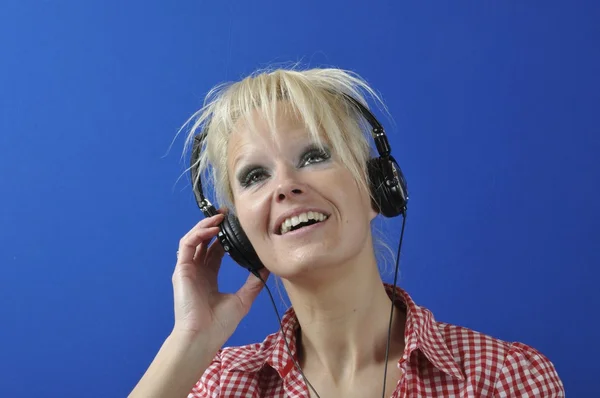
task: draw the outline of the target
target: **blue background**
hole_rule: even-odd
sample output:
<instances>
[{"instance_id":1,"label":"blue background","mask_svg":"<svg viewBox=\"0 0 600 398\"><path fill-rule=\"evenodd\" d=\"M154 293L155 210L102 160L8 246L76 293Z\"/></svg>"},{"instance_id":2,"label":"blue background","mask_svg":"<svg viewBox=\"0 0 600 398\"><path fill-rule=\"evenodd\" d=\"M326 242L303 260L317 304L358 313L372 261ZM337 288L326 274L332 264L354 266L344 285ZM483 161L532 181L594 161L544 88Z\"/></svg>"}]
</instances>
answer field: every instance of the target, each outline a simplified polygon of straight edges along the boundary
<instances>
[{"instance_id":1,"label":"blue background","mask_svg":"<svg viewBox=\"0 0 600 398\"><path fill-rule=\"evenodd\" d=\"M600 3L595 1L495 2L304 1L298 2L265 1L49 1L4 0L0 6L0 396L6 397L126 397L146 369L172 327L172 274L178 239L202 217L194 203L181 155L182 138L171 144L178 128L200 105L205 93L218 82L234 80L269 64L298 60L307 66L336 66L357 71L381 93L394 120L384 119L394 151L408 179L411 194L399 284L440 320L465 326L510 341L521 341L542 350L555 364L571 397L587 397L598 391L598 344L600 193L598 114L600 107ZM227 344L256 342L277 329L277 320L265 291ZM224 290L235 290L247 274L227 259L221 277ZM396 248L400 218L382 222L390 245Z\"/></svg>"}]
</instances>

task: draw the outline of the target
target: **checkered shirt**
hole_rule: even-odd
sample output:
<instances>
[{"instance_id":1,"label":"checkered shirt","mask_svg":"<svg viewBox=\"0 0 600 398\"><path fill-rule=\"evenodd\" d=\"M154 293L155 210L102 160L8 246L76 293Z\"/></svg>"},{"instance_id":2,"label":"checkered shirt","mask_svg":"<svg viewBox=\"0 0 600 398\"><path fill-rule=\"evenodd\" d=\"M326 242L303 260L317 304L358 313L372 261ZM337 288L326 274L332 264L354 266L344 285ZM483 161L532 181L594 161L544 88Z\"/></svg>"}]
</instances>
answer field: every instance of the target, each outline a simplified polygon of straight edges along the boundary
<instances>
[{"instance_id":1,"label":"checkered shirt","mask_svg":"<svg viewBox=\"0 0 600 398\"><path fill-rule=\"evenodd\" d=\"M396 288L396 306L406 313L405 348L403 355L397 364L402 373L391 398L413 397L565 397L564 387L552 363L542 353L531 347L518 342L508 343L466 328L436 321L429 310L415 304L409 295L401 288ZM239 347L227 347L219 351L208 368L189 394L187 398L210 398L225 397L256 398L260 397L277 398L310 398L309 392L300 374L293 363L280 333L272 333L263 342ZM292 354L296 356L295 336L299 323L291 307L282 318L283 329ZM385 284L387 292L391 296L393 286Z\"/></svg>"}]
</instances>

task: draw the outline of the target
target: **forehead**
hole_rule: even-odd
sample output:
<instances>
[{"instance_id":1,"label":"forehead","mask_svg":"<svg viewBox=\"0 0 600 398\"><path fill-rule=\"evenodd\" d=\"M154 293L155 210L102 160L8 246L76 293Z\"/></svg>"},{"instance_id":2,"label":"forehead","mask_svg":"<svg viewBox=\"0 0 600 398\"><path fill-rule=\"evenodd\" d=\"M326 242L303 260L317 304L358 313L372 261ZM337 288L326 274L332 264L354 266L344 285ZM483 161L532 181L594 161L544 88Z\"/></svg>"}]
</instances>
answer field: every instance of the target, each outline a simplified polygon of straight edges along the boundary
<instances>
[{"instance_id":1,"label":"forehead","mask_svg":"<svg viewBox=\"0 0 600 398\"><path fill-rule=\"evenodd\" d=\"M298 113L293 110L291 106L280 102L272 109L264 109L260 108L252 110L249 114L239 118L232 127L230 139L237 138L262 139L269 138L275 141L289 135L289 131L295 131L304 127L305 123Z\"/></svg>"},{"instance_id":2,"label":"forehead","mask_svg":"<svg viewBox=\"0 0 600 398\"><path fill-rule=\"evenodd\" d=\"M286 104L278 104L274 114L269 114L260 109L256 109L246 117L240 118L234 125L228 140L227 151L228 164L232 166L241 158L257 153L262 155L276 151L284 151L314 138L303 119ZM325 138L319 134L317 139Z\"/></svg>"}]
</instances>

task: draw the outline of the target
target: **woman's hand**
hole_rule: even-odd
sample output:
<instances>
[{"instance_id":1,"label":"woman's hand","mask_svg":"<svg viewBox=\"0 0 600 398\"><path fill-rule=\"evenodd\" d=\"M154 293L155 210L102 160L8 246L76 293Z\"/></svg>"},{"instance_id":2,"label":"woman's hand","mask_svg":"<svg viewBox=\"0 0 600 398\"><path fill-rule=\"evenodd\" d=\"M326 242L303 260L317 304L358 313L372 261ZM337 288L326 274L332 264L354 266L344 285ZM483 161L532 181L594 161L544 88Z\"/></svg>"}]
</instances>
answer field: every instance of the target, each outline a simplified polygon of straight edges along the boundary
<instances>
[{"instance_id":1,"label":"woman's hand","mask_svg":"<svg viewBox=\"0 0 600 398\"><path fill-rule=\"evenodd\" d=\"M130 397L180 397L187 396L192 387L207 369L217 352L232 334L258 294L263 286L263 281L250 274L245 284L234 294L223 293L218 290L217 277L224 251L218 240L209 246L210 242L219 232L219 224L223 221L224 215L219 214L201 221L188 232L180 241L177 263L172 278L174 292L175 320L174 329L165 341L151 364L130 395ZM268 271L262 269L261 276L265 281L268 276Z\"/></svg>"},{"instance_id":2,"label":"woman's hand","mask_svg":"<svg viewBox=\"0 0 600 398\"><path fill-rule=\"evenodd\" d=\"M180 240L177 263L172 278L174 293L174 308L175 316L174 333L189 338L201 337L219 345L215 351L231 336L242 319L248 312L252 304L264 285L262 281L251 274L243 286L235 294L219 292L217 278L224 252L218 238L210 245L210 241L219 233L219 226L225 216L221 213L212 217L203 219L196 225ZM261 275L265 281L269 274L267 270L263 268Z\"/></svg>"}]
</instances>

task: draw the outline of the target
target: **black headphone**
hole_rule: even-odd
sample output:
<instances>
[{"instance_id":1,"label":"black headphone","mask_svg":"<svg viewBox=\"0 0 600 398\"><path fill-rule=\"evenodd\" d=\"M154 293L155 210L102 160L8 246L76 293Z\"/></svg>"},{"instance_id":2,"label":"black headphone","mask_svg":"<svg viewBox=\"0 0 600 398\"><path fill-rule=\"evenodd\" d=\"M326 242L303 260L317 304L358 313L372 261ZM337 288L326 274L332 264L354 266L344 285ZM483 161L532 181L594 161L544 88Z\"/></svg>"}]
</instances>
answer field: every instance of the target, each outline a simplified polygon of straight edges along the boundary
<instances>
[{"instance_id":1,"label":"black headphone","mask_svg":"<svg viewBox=\"0 0 600 398\"><path fill-rule=\"evenodd\" d=\"M385 217L394 217L400 215L405 215L408 199L407 185L401 169L394 158L390 155L391 148L383 127L372 113L358 101L347 94L342 94L349 100L358 107L362 115L372 127L372 134L380 157L368 159L367 168L373 208ZM220 227L218 238L225 251L241 266L258 276L258 270L264 267L235 215L231 213L227 213ZM206 130L194 137L190 167L194 194L199 208L207 218L218 214L216 209L203 194L201 177L198 173L198 161L203 141L207 135Z\"/></svg>"}]
</instances>

